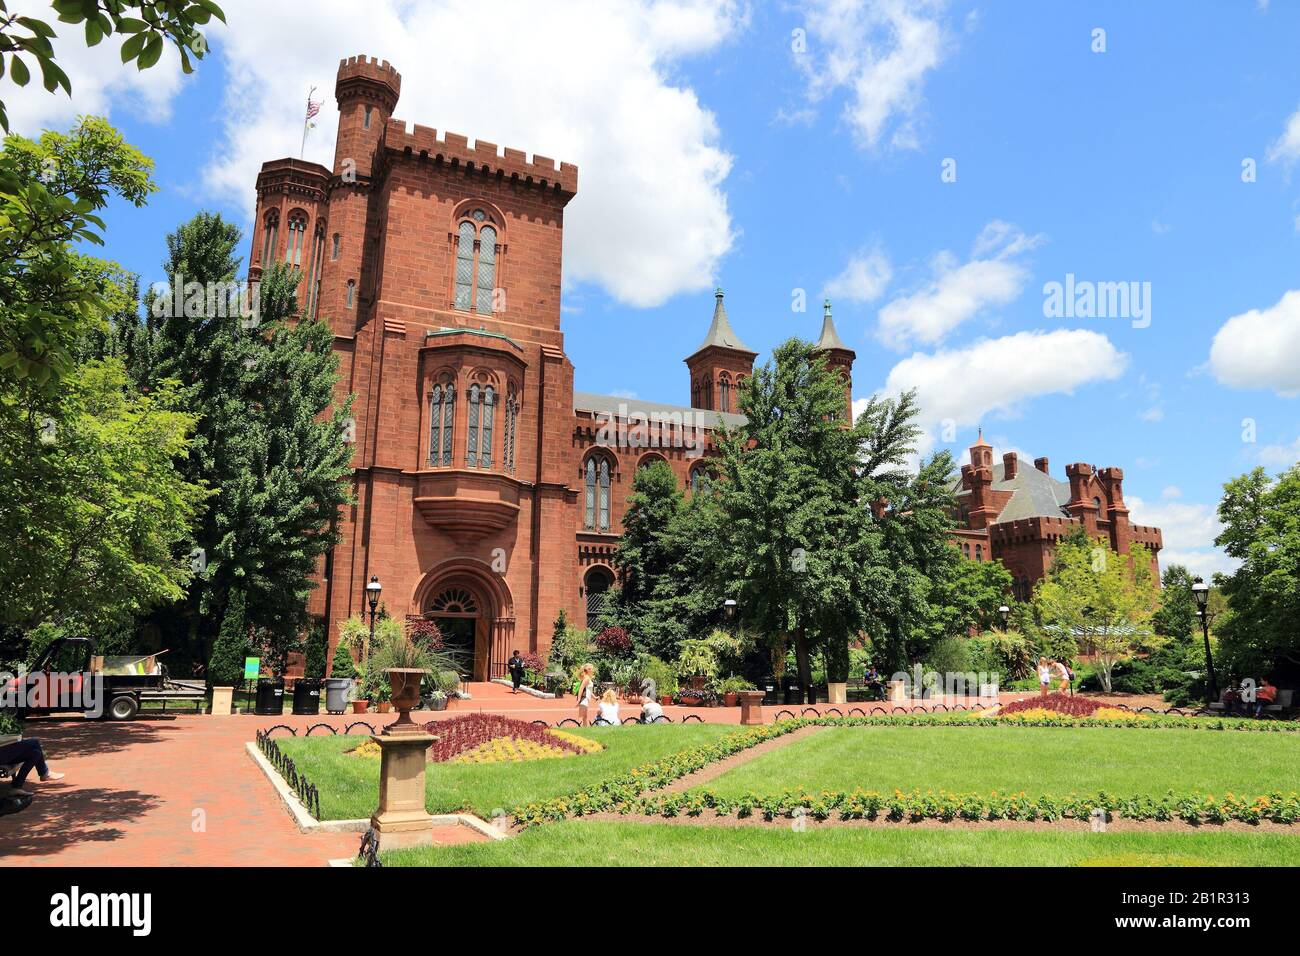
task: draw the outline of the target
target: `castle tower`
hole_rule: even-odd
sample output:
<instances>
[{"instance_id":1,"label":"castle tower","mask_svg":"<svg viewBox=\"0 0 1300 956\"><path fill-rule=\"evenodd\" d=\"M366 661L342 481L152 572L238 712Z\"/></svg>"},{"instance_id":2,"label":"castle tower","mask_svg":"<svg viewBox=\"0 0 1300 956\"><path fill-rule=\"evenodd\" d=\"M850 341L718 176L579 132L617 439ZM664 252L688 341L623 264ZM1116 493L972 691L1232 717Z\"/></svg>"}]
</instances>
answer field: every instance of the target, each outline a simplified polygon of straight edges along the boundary
<instances>
[{"instance_id":1,"label":"castle tower","mask_svg":"<svg viewBox=\"0 0 1300 956\"><path fill-rule=\"evenodd\" d=\"M715 307L711 324L704 340L697 350L684 360L689 369L691 381L691 407L733 413L737 410L737 391L741 383L752 375L753 363L758 355L743 344L730 325L723 301L724 293L719 287L715 293Z\"/></svg>"},{"instance_id":2,"label":"castle tower","mask_svg":"<svg viewBox=\"0 0 1300 956\"><path fill-rule=\"evenodd\" d=\"M996 505L992 491L993 474L992 469L992 447L983 439L981 428L976 443L969 448L971 463L962 467L963 486L972 490L969 511L970 528L984 529L997 518L1000 508Z\"/></svg>"},{"instance_id":3,"label":"castle tower","mask_svg":"<svg viewBox=\"0 0 1300 956\"><path fill-rule=\"evenodd\" d=\"M838 335L833 320L830 299L824 301L824 315L821 334L814 348L826 355L827 367L838 372L844 383L846 411L846 421L851 423L853 419L851 386L852 368L857 354L844 344Z\"/></svg>"}]
</instances>

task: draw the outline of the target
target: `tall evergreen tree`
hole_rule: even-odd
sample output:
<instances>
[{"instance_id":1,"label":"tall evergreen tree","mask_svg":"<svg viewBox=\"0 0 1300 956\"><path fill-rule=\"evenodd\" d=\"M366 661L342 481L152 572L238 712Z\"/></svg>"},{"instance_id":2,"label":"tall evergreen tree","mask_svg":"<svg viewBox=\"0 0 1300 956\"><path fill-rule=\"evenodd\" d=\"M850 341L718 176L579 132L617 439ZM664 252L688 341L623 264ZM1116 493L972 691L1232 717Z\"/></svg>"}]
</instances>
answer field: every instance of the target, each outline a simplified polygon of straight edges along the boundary
<instances>
[{"instance_id":1,"label":"tall evergreen tree","mask_svg":"<svg viewBox=\"0 0 1300 956\"><path fill-rule=\"evenodd\" d=\"M339 508L349 501L350 447L342 439L351 400L330 412L338 370L330 330L320 322L299 320L295 291L301 273L282 263L264 272L258 291L259 315L250 318L229 298L237 286L239 229L215 215L201 212L167 238L168 256L163 265L171 288L152 299L149 311L160 318L154 376L179 380L185 390L188 406L201 415L196 444L183 469L218 491L195 528L197 574L181 613L198 645L208 647L235 589L243 594L245 623L267 643L271 657L278 659L307 626L305 607L316 562L338 539L332 523Z\"/></svg>"}]
</instances>

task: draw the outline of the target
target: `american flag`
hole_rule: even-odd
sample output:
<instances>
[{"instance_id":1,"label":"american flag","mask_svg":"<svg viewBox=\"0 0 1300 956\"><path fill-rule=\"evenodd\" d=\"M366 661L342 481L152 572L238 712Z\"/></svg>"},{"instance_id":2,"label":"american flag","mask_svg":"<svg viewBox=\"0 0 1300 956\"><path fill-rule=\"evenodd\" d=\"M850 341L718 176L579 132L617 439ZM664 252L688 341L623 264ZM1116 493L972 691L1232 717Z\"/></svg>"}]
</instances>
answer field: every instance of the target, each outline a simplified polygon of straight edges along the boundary
<instances>
[{"instance_id":1,"label":"american flag","mask_svg":"<svg viewBox=\"0 0 1300 956\"><path fill-rule=\"evenodd\" d=\"M321 106L321 101L313 101L309 98L307 103L306 118L308 121L318 114Z\"/></svg>"}]
</instances>

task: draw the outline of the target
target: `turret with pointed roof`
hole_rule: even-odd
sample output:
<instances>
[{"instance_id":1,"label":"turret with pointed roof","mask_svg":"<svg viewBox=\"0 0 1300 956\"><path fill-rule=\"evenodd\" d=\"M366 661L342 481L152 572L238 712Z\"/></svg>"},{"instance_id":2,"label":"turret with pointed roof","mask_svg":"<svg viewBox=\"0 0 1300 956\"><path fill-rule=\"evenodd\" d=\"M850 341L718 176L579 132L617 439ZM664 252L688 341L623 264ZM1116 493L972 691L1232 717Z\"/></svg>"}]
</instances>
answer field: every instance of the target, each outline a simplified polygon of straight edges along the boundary
<instances>
[{"instance_id":1,"label":"turret with pointed roof","mask_svg":"<svg viewBox=\"0 0 1300 956\"><path fill-rule=\"evenodd\" d=\"M757 353L747 348L732 328L724 304L724 293L719 287L715 293L715 306L711 323L704 340L694 353L684 360L690 370L692 407L724 412L735 412L737 408L736 396L739 385L751 375Z\"/></svg>"},{"instance_id":2,"label":"turret with pointed roof","mask_svg":"<svg viewBox=\"0 0 1300 956\"><path fill-rule=\"evenodd\" d=\"M838 334L832 316L830 299L825 299L824 304L824 313L821 334L815 345L816 349L825 353L828 367L839 372L845 383L846 407L848 420L852 422L852 399L851 390L852 368L857 354L842 342Z\"/></svg>"}]
</instances>

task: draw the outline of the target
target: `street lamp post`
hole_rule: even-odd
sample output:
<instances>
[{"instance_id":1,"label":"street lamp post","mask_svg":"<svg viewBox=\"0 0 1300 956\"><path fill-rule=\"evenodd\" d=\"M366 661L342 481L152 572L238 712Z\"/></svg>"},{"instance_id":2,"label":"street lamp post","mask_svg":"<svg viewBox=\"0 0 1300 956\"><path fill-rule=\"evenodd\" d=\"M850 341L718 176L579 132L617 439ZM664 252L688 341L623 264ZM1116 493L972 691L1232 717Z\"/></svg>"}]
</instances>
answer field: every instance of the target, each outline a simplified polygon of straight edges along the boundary
<instances>
[{"instance_id":1,"label":"street lamp post","mask_svg":"<svg viewBox=\"0 0 1300 956\"><path fill-rule=\"evenodd\" d=\"M366 594L369 611L369 620L370 624L368 640L363 651L363 665L368 661L368 653L370 644L374 640L377 609L382 591L382 587L376 575L372 576L366 587Z\"/></svg>"},{"instance_id":2,"label":"street lamp post","mask_svg":"<svg viewBox=\"0 0 1300 956\"><path fill-rule=\"evenodd\" d=\"M1207 707L1217 699L1218 695L1217 681L1213 663L1208 633L1208 607L1209 587L1200 576L1196 576L1191 587L1197 606L1197 614L1201 621L1207 670Z\"/></svg>"},{"instance_id":3,"label":"street lamp post","mask_svg":"<svg viewBox=\"0 0 1300 956\"><path fill-rule=\"evenodd\" d=\"M1005 633L1008 626L1010 611L1010 607L1004 604L997 609L999 615L1002 623L1002 627Z\"/></svg>"}]
</instances>

